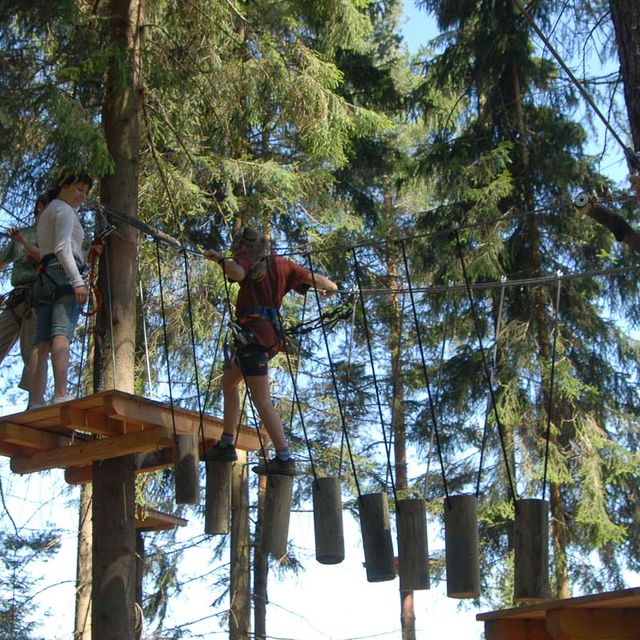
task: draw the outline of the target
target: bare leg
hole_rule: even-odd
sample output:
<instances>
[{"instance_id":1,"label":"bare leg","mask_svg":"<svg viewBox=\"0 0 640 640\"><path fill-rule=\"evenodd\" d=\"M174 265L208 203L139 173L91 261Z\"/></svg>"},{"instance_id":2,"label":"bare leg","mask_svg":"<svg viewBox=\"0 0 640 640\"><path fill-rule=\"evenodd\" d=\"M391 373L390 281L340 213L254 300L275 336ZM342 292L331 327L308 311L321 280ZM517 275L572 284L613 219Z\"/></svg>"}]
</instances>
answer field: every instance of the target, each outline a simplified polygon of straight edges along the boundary
<instances>
[{"instance_id":1,"label":"bare leg","mask_svg":"<svg viewBox=\"0 0 640 640\"><path fill-rule=\"evenodd\" d=\"M69 362L69 358L70 342L67 336L61 335L54 335L51 344L51 354L54 383L54 395L59 397L67 395L67 381Z\"/></svg>"},{"instance_id":2,"label":"bare leg","mask_svg":"<svg viewBox=\"0 0 640 640\"><path fill-rule=\"evenodd\" d=\"M243 380L243 375L234 358L232 361L230 370L225 368L222 379L222 385L224 405L223 432L228 435L235 435L236 430L240 419L240 404L239 383Z\"/></svg>"},{"instance_id":3,"label":"bare leg","mask_svg":"<svg viewBox=\"0 0 640 640\"><path fill-rule=\"evenodd\" d=\"M257 410L263 424L272 441L276 451L286 449L288 445L281 420L272 403L270 392L270 383L268 375L262 376L247 376L246 380L251 394L251 398Z\"/></svg>"},{"instance_id":4,"label":"bare leg","mask_svg":"<svg viewBox=\"0 0 640 640\"><path fill-rule=\"evenodd\" d=\"M32 376L29 402L30 406L35 404L40 405L44 404L44 395L46 387L47 369L47 362L51 346L51 342L41 342L36 345L32 354L31 362L32 372Z\"/></svg>"}]
</instances>

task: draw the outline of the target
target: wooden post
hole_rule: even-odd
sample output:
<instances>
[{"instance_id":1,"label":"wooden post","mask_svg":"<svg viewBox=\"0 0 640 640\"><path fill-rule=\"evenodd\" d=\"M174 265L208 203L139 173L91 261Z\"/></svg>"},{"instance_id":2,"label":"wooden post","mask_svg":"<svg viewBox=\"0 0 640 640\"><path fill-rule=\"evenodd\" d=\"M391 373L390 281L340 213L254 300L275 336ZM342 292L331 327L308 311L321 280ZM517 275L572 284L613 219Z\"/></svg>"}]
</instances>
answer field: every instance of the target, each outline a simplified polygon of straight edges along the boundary
<instances>
[{"instance_id":1,"label":"wooden post","mask_svg":"<svg viewBox=\"0 0 640 640\"><path fill-rule=\"evenodd\" d=\"M319 563L326 564L337 564L344 560L345 555L343 531L342 508L340 488L340 479L336 477L315 478L312 488L313 494L314 525L316 552L316 558Z\"/></svg>"},{"instance_id":2,"label":"wooden post","mask_svg":"<svg viewBox=\"0 0 640 640\"><path fill-rule=\"evenodd\" d=\"M145 545L142 531L136 529L136 587L135 610L135 620L134 625L136 640L140 640L142 633L144 616L142 607L143 599L144 561L145 563Z\"/></svg>"},{"instance_id":3,"label":"wooden post","mask_svg":"<svg viewBox=\"0 0 640 640\"><path fill-rule=\"evenodd\" d=\"M276 475L270 475L267 479L265 497L265 506L263 527L261 534L260 547L263 553L270 553L279 558L286 555L293 481L292 476Z\"/></svg>"},{"instance_id":4,"label":"wooden post","mask_svg":"<svg viewBox=\"0 0 640 640\"><path fill-rule=\"evenodd\" d=\"M367 578L369 582L389 581L395 579L395 561L390 526L390 521L387 495L383 493L372 493L359 496L359 509Z\"/></svg>"},{"instance_id":5,"label":"wooden post","mask_svg":"<svg viewBox=\"0 0 640 640\"><path fill-rule=\"evenodd\" d=\"M398 500L396 507L397 517L400 590L404 591L425 590L430 588L427 527L426 518L426 501L420 498Z\"/></svg>"},{"instance_id":6,"label":"wooden post","mask_svg":"<svg viewBox=\"0 0 640 640\"><path fill-rule=\"evenodd\" d=\"M477 519L477 499L475 495L463 494L445 498L444 507L447 583L447 596L454 598L477 598L480 594L479 546Z\"/></svg>"},{"instance_id":7,"label":"wooden post","mask_svg":"<svg viewBox=\"0 0 640 640\"><path fill-rule=\"evenodd\" d=\"M549 595L549 501L538 499L521 499L516 501L517 508L515 519L514 544L514 600L537 601L548 599Z\"/></svg>"},{"instance_id":8,"label":"wooden post","mask_svg":"<svg viewBox=\"0 0 640 640\"><path fill-rule=\"evenodd\" d=\"M177 504L198 504L200 497L199 474L199 468L198 433L191 434L180 434L176 436L174 444L175 452L175 496Z\"/></svg>"},{"instance_id":9,"label":"wooden post","mask_svg":"<svg viewBox=\"0 0 640 640\"><path fill-rule=\"evenodd\" d=\"M211 535L228 534L230 529L232 462L206 462L205 520L204 527L205 533Z\"/></svg>"},{"instance_id":10,"label":"wooden post","mask_svg":"<svg viewBox=\"0 0 640 640\"><path fill-rule=\"evenodd\" d=\"M121 640L135 640L136 552L135 525L135 492L134 455L106 460L100 463L94 463L93 471L94 483L93 509L94 539L92 598L92 640L116 639Z\"/></svg>"}]
</instances>

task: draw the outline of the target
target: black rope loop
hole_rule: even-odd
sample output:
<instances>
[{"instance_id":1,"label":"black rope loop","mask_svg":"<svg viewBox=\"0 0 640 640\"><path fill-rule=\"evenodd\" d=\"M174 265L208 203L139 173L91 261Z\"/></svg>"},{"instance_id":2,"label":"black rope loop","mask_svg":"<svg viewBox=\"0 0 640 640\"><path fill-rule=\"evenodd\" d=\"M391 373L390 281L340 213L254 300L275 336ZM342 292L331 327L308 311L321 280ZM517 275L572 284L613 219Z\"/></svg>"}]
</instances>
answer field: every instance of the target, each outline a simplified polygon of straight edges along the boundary
<instances>
[{"instance_id":1,"label":"black rope loop","mask_svg":"<svg viewBox=\"0 0 640 640\"><path fill-rule=\"evenodd\" d=\"M558 278L556 292L556 297L554 311L554 318L552 350L547 412L547 419L545 443L544 470L542 484L542 498L544 501L547 482L548 464L550 449L550 444L551 428L553 405L553 398L555 383L555 369L556 359L557 339L559 326L559 311L561 287L561 280L560 278L561 272L558 272Z\"/></svg>"},{"instance_id":2,"label":"black rope loop","mask_svg":"<svg viewBox=\"0 0 640 640\"><path fill-rule=\"evenodd\" d=\"M412 283L406 251L406 247L404 241L400 241L401 250L411 305L414 323L421 361L421 366L428 398L430 414L433 428L436 440L443 484L445 495L448 501L449 495L440 437L434 400L432 396L431 385L427 368L419 320L413 290Z\"/></svg>"},{"instance_id":3,"label":"black rope loop","mask_svg":"<svg viewBox=\"0 0 640 640\"><path fill-rule=\"evenodd\" d=\"M518 511L517 496L515 487L511 472L504 436L502 423L499 414L495 395L484 348L482 341L482 334L469 279L463 254L459 233L456 228L455 233L456 248L466 287L475 328L477 335L484 373L489 389L492 407L498 431L507 475L515 510Z\"/></svg>"},{"instance_id":4,"label":"black rope loop","mask_svg":"<svg viewBox=\"0 0 640 640\"><path fill-rule=\"evenodd\" d=\"M355 246L352 250L356 279L363 316L363 323L372 374L377 405L387 461L387 472L392 488L394 498L394 502L397 502L397 496L391 461L391 445L390 434L388 438L385 425L379 388L376 374L375 361L373 353L365 303L362 290L359 265Z\"/></svg>"},{"instance_id":5,"label":"black rope loop","mask_svg":"<svg viewBox=\"0 0 640 640\"><path fill-rule=\"evenodd\" d=\"M332 383L336 399L336 404L339 412L342 435L346 444L358 497L362 495L358 478L345 416L343 406L340 395L327 334L327 329L324 320L319 292L316 287L315 292L315 296L325 348L327 355ZM313 280L315 281L315 276L311 254L307 254L307 259ZM339 478L341 474L342 461L340 459ZM353 312L355 312L355 305L353 305Z\"/></svg>"}]
</instances>

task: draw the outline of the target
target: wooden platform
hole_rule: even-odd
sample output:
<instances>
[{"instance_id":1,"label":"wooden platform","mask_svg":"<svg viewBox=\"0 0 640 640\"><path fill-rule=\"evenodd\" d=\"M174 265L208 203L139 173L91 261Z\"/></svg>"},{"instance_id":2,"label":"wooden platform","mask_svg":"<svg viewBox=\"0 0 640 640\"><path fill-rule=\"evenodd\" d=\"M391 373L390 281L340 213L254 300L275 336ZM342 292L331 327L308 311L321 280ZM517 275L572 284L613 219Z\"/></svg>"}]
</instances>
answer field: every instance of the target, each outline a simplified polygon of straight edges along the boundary
<instances>
[{"instance_id":1,"label":"wooden platform","mask_svg":"<svg viewBox=\"0 0 640 640\"><path fill-rule=\"evenodd\" d=\"M0 417L0 454L11 458L11 469L16 473L23 474L56 468L65 468L65 478L70 483L91 482L92 465L95 461L138 453L137 464L138 472L147 472L173 465L174 434L198 433L201 453L203 449L199 413L174 406L173 413L170 404L150 400L119 391L111 390L64 403L6 416ZM222 420L206 414L202 420L206 448L221 436ZM247 450L258 450L260 445L255 429L241 427L236 448Z\"/></svg>"},{"instance_id":2,"label":"wooden platform","mask_svg":"<svg viewBox=\"0 0 640 640\"><path fill-rule=\"evenodd\" d=\"M515 608L479 614L475 618L485 624L485 640L640 640L640 588L631 588L623 590L541 603Z\"/></svg>"},{"instance_id":3,"label":"wooden platform","mask_svg":"<svg viewBox=\"0 0 640 640\"><path fill-rule=\"evenodd\" d=\"M188 522L186 519L154 509L138 507L136 511L136 528L144 532L172 529L179 526L185 526Z\"/></svg>"}]
</instances>

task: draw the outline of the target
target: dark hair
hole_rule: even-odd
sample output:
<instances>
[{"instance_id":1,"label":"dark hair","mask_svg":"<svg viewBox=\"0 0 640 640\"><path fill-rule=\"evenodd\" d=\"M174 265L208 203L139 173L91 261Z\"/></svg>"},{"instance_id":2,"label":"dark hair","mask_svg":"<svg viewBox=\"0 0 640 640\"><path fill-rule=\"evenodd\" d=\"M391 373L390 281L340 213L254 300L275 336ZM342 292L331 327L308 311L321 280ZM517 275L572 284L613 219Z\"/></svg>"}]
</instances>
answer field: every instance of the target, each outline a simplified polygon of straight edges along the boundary
<instances>
[{"instance_id":1,"label":"dark hair","mask_svg":"<svg viewBox=\"0 0 640 640\"><path fill-rule=\"evenodd\" d=\"M59 181L55 190L57 196L62 188L74 184L79 183L83 183L88 185L90 190L93 186L93 180L89 174L83 171L71 174L67 174L62 178Z\"/></svg>"},{"instance_id":2,"label":"dark hair","mask_svg":"<svg viewBox=\"0 0 640 640\"><path fill-rule=\"evenodd\" d=\"M34 213L37 217L38 213L38 208L41 204L44 207L46 207L56 195L53 195L53 190L48 190L48 191L37 196L35 203Z\"/></svg>"}]
</instances>

